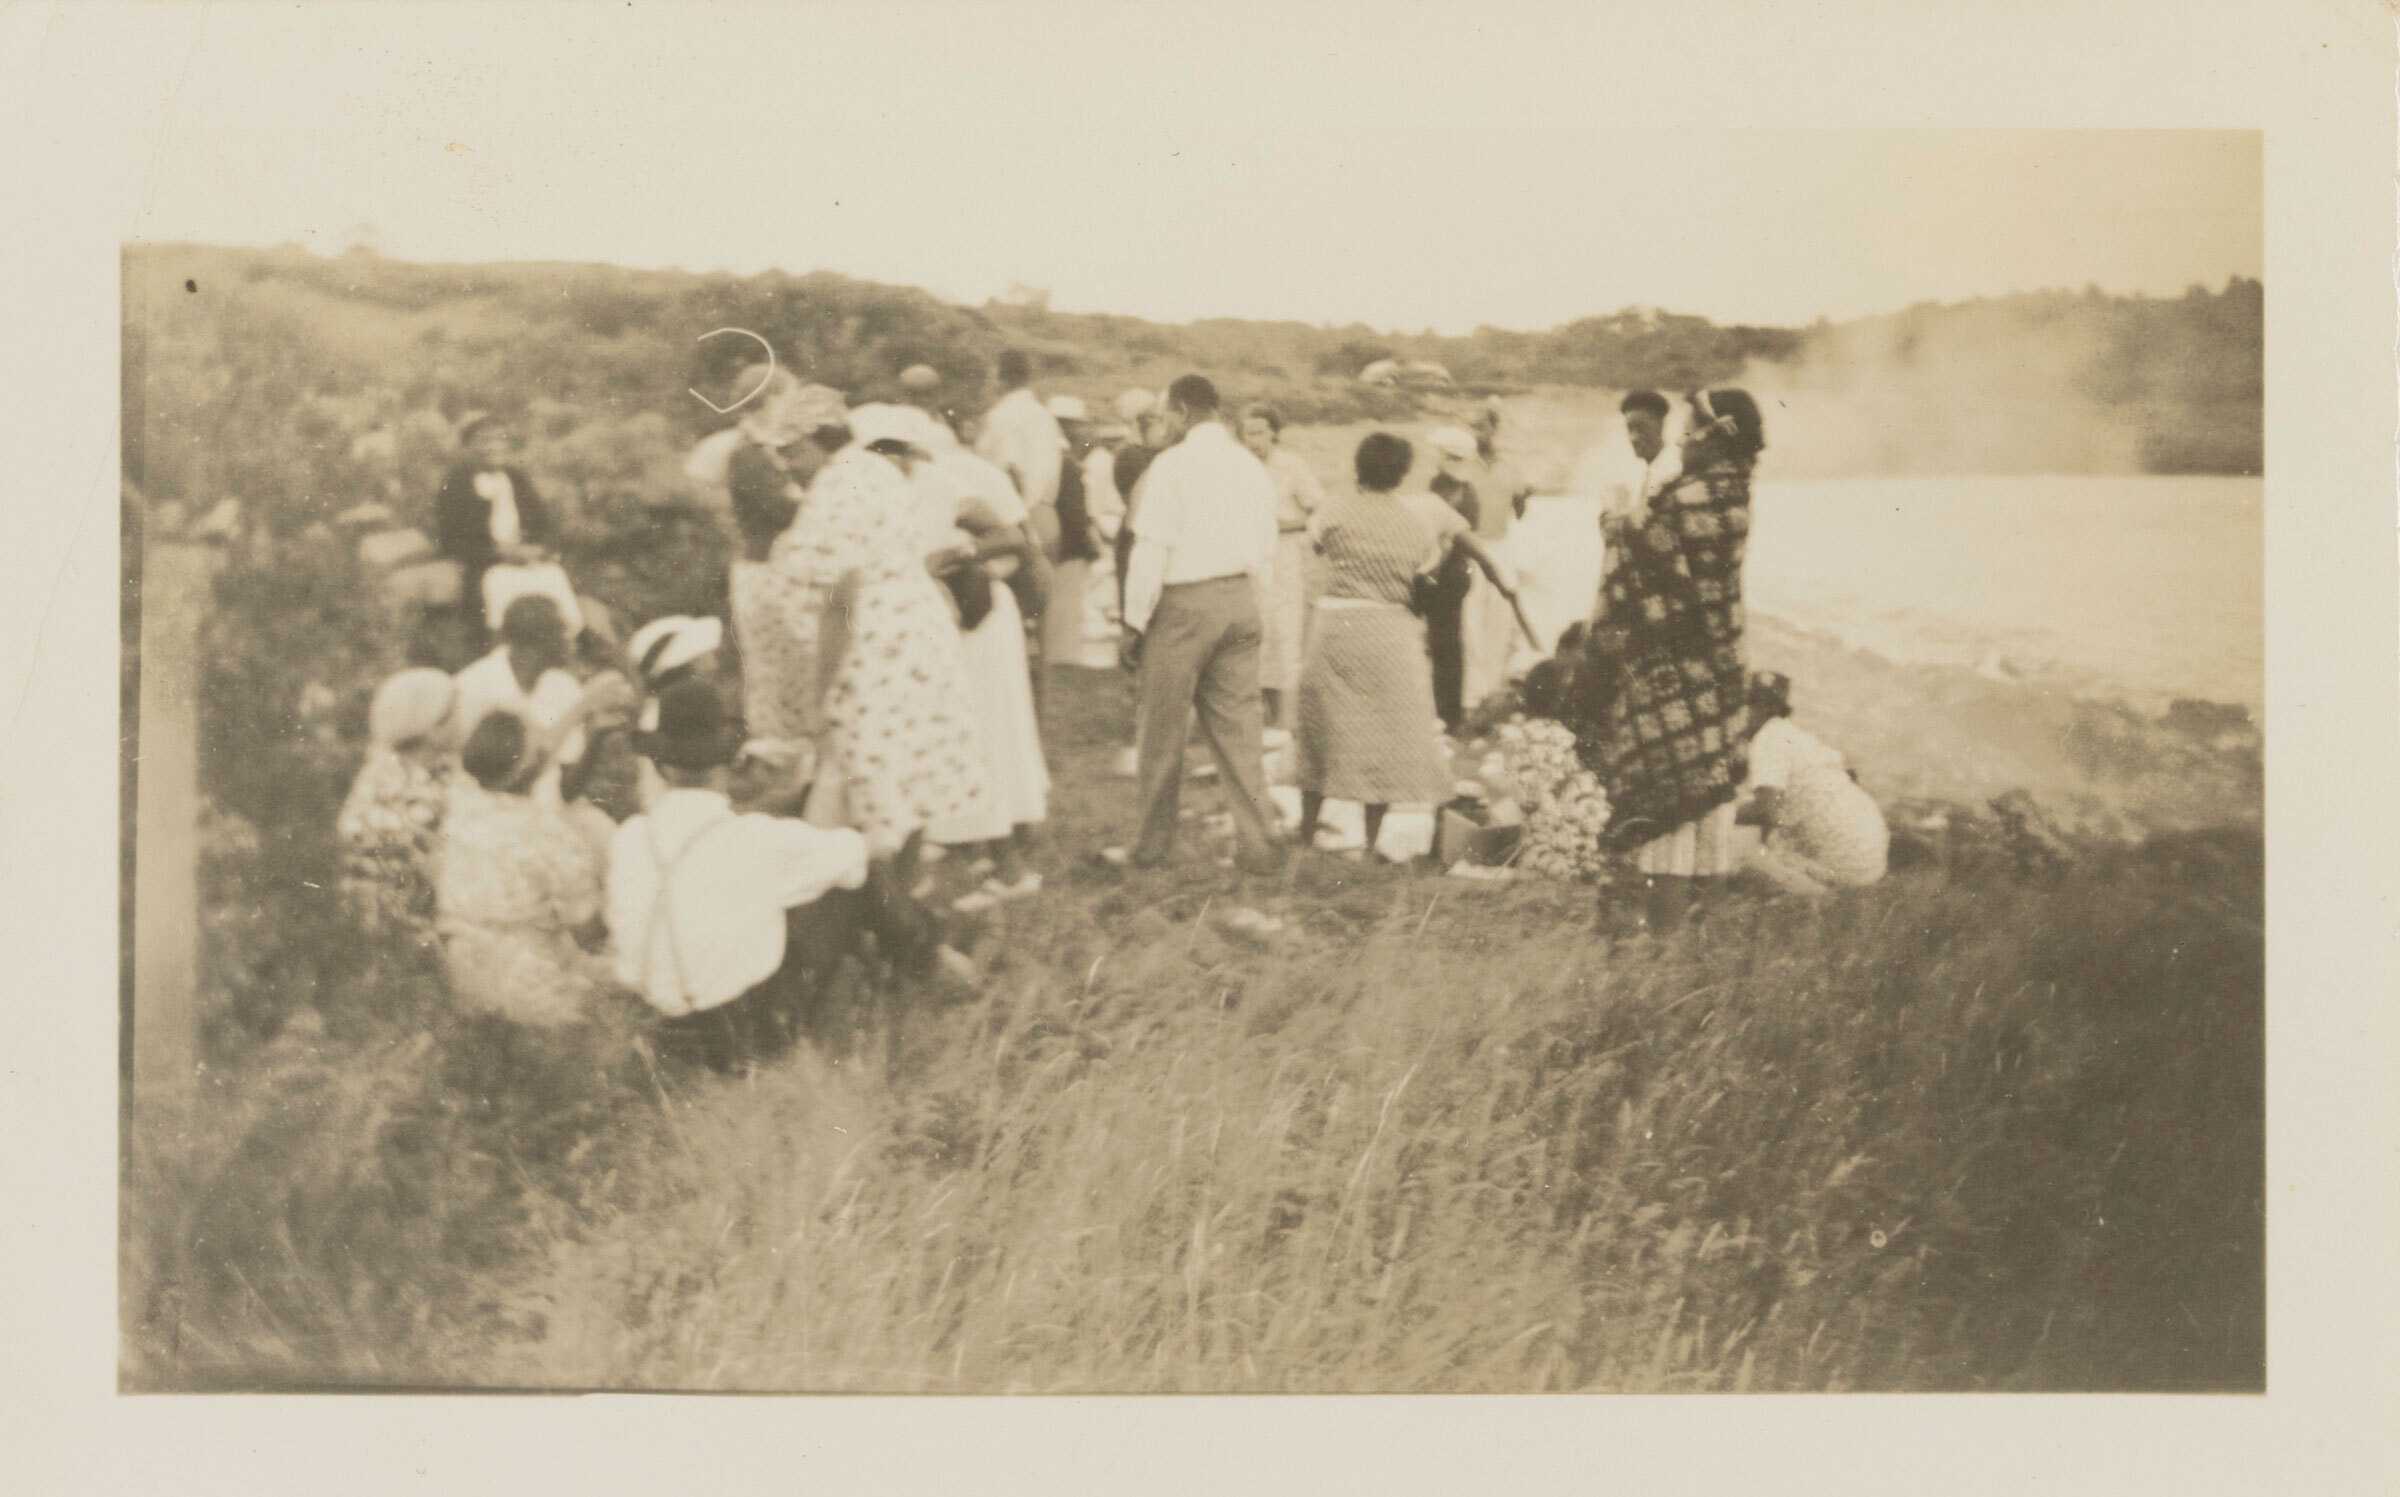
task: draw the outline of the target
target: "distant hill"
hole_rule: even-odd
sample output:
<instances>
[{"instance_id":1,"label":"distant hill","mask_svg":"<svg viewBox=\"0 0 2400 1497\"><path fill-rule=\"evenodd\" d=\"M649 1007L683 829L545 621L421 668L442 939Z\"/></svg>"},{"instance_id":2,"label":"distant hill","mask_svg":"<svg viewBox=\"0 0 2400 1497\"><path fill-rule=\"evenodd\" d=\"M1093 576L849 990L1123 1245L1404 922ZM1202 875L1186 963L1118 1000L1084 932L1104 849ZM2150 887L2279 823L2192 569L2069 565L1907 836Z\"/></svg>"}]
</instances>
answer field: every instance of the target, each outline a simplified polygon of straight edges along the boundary
<instances>
[{"instance_id":1,"label":"distant hill","mask_svg":"<svg viewBox=\"0 0 2400 1497\"><path fill-rule=\"evenodd\" d=\"M1470 395L1559 385L1605 390L1746 381L1786 405L1775 431L1779 463L1812 472L2051 471L2258 472L2262 459L2263 287L2251 279L2166 300L2063 292L1913 308L1885 317L1799 329L1716 325L1692 315L1628 310L1534 333L1487 328L1459 337L1220 318L1169 326L1132 317L1051 311L1034 298L963 308L921 291L824 274L734 277L580 264L434 265L300 251L142 244L124 254L127 471L154 500L252 496L293 517L371 490L421 496L456 415L488 404L523 411L534 468L581 504L661 498L677 486L680 452L722 420L686 391L719 391L756 345L699 335L729 325L757 330L801 373L865 397L891 395L901 368L933 364L961 409L982 408L992 357L1011 344L1033 354L1045 387L1105 401L1130 383L1155 387L1188 368L1209 370L1235 399L1273 399L1298 422L1403 421L1420 414L1419 396L1360 384L1356 371L1382 356L1439 361Z\"/></svg>"}]
</instances>

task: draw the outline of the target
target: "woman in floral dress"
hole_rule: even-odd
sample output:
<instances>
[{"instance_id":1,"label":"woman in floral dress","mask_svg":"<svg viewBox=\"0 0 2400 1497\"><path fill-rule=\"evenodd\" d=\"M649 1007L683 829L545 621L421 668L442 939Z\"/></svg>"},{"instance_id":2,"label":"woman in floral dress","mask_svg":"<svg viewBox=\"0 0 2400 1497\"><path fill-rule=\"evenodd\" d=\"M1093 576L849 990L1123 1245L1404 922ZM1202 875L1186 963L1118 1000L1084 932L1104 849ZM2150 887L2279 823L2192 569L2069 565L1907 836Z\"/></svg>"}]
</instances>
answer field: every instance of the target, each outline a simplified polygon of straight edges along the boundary
<instances>
[{"instance_id":1,"label":"woman in floral dress","mask_svg":"<svg viewBox=\"0 0 2400 1497\"><path fill-rule=\"evenodd\" d=\"M607 963L595 953L603 934L604 854L568 810L528 793L547 759L523 718L501 708L486 715L470 734L461 756L466 774L454 778L445 820L446 843L437 885L439 924L452 993L464 1007L536 1027L555 1029L587 1017L594 994L610 978Z\"/></svg>"},{"instance_id":2,"label":"woman in floral dress","mask_svg":"<svg viewBox=\"0 0 2400 1497\"><path fill-rule=\"evenodd\" d=\"M1645 923L1660 930L1680 922L1696 898L1739 870L1735 802L1745 776L1749 735L1742 570L1749 528L1752 473L1764 442L1760 409L1746 391L1723 389L1692 394L1680 476L1647 499L1638 512L1608 514L1602 522L1607 541L1602 613L1577 676L1578 734L1585 759L1604 781L1615 813L1605 837L1613 851L1628 853L1646 883Z\"/></svg>"},{"instance_id":3,"label":"woman in floral dress","mask_svg":"<svg viewBox=\"0 0 2400 1497\"><path fill-rule=\"evenodd\" d=\"M744 727L754 749L785 770L807 774L820 733L818 665L822 600L802 577L771 562L773 543L790 528L801 503L801 489L780 453L751 444L730 465L729 484L741 546L729 569L729 609L740 662Z\"/></svg>"},{"instance_id":4,"label":"woman in floral dress","mask_svg":"<svg viewBox=\"0 0 2400 1497\"><path fill-rule=\"evenodd\" d=\"M430 956L436 951L434 881L454 752L455 684L450 674L422 667L401 672L381 683L369 707L369 751L340 812L336 831L342 847L341 899L354 922L370 941L392 940Z\"/></svg>"},{"instance_id":5,"label":"woman in floral dress","mask_svg":"<svg viewBox=\"0 0 2400 1497\"><path fill-rule=\"evenodd\" d=\"M905 889L926 827L979 814L988 791L982 750L966 703L958 633L948 596L928 565L919 505L898 461L847 439L846 408L840 433L828 430L830 415L809 422L816 444L843 443L815 475L795 521L771 548L771 562L820 606L820 759L810 819L853 826L866 837L872 856L895 860Z\"/></svg>"}]
</instances>

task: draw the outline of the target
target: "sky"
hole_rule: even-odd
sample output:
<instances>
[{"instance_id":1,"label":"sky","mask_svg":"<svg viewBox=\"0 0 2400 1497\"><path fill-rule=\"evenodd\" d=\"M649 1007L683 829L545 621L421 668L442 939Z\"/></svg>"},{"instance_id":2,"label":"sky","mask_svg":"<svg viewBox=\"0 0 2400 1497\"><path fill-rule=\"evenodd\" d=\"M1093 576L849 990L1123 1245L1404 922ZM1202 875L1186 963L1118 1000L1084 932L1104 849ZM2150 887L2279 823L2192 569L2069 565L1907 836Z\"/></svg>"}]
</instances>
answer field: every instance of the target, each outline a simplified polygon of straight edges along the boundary
<instances>
[{"instance_id":1,"label":"sky","mask_svg":"<svg viewBox=\"0 0 2400 1497\"><path fill-rule=\"evenodd\" d=\"M442 261L556 259L733 271L828 269L975 302L1018 283L1048 290L1053 306L1179 321L1219 315L1460 333L1480 325L1533 329L1634 305L1783 325L1885 312L1911 303L2058 286L2167 294L2262 271L2261 136L2238 130L1731 129L1673 118L1643 95L1616 90L1616 108L1565 109L1544 57L1628 40L1575 10L1548 11L1549 27L1511 32L1399 4L1370 38L1347 7L1284 9L1266 46L1201 9L890 3L766 9L716 6L185 5L145 15L171 34L129 232L146 239L345 248L363 231L389 256Z\"/></svg>"}]
</instances>

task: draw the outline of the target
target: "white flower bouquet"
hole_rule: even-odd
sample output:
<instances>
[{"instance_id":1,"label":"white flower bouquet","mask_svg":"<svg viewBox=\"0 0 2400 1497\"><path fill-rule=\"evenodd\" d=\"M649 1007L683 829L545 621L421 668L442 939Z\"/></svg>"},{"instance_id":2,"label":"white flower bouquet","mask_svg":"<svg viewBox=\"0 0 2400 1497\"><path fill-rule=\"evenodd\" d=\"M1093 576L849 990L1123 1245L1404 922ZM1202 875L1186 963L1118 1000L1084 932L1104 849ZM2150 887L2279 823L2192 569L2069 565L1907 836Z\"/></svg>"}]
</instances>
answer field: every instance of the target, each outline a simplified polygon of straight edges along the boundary
<instances>
[{"instance_id":1,"label":"white flower bouquet","mask_svg":"<svg viewBox=\"0 0 2400 1497\"><path fill-rule=\"evenodd\" d=\"M1600 843L1612 813L1608 797L1598 778L1581 764L1572 731L1555 721L1517 717L1498 728L1495 745L1478 767L1488 794L1494 802L1513 801L1523 808L1525 831L1514 865L1528 875L1594 882L1605 877L1609 861Z\"/></svg>"}]
</instances>

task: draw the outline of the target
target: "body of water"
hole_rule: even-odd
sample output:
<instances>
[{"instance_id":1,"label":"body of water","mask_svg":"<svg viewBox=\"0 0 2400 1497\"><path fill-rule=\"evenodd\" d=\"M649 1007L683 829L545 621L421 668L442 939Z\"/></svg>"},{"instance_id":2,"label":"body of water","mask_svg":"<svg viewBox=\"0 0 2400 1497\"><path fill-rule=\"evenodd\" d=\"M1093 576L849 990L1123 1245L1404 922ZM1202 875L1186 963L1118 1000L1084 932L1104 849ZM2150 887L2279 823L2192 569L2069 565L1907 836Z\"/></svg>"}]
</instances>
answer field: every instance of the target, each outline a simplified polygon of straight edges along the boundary
<instances>
[{"instance_id":1,"label":"body of water","mask_svg":"<svg viewBox=\"0 0 2400 1497\"><path fill-rule=\"evenodd\" d=\"M1953 663L2082 691L2153 701L2184 695L2260 709L2263 702L2263 483L2255 478L2049 477L1762 481L1756 493L1746 587L1754 609L1896 659Z\"/></svg>"}]
</instances>

